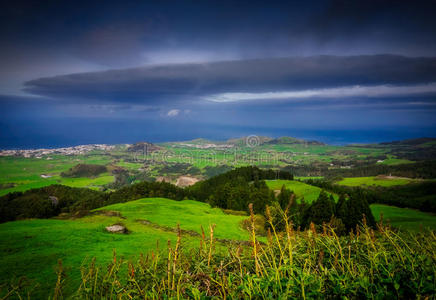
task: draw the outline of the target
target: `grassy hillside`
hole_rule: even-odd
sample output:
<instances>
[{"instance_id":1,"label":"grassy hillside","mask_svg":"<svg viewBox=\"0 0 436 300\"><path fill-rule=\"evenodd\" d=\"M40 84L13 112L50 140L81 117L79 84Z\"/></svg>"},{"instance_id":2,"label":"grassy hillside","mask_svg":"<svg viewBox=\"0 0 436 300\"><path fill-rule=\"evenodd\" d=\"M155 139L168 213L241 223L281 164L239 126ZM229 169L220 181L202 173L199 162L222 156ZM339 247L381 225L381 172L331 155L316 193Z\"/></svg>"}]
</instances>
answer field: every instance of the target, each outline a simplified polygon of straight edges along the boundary
<instances>
[{"instance_id":1,"label":"grassy hillside","mask_svg":"<svg viewBox=\"0 0 436 300\"><path fill-rule=\"evenodd\" d=\"M288 189L292 191L296 194L297 200L302 198L303 196L306 203L311 203L317 199L321 190L320 188L301 182L297 181L289 180L265 180L269 188L275 190L280 190L283 185ZM336 201L338 198L335 194L334 197Z\"/></svg>"},{"instance_id":2,"label":"grassy hillside","mask_svg":"<svg viewBox=\"0 0 436 300\"><path fill-rule=\"evenodd\" d=\"M388 221L392 226L400 228L409 230L416 231L420 230L420 225L424 228L428 228L436 230L436 216L430 213L426 213L411 209L378 204L374 204L370 206L373 214L377 221L381 220L380 219L380 213L383 213L383 217L386 223Z\"/></svg>"},{"instance_id":3,"label":"grassy hillside","mask_svg":"<svg viewBox=\"0 0 436 300\"><path fill-rule=\"evenodd\" d=\"M175 201L163 198L148 198L144 199L111 205L98 209L95 211L108 210L120 212L122 216L126 217L129 222L135 222L135 220L147 220L153 223L174 228L179 224L182 229L195 231L201 234L201 224L206 230L210 224L218 224L215 233L215 237L222 238L244 240L248 239L248 233L238 225L241 220L248 217L244 217L233 215L225 215L220 208L211 208L209 204L191 200Z\"/></svg>"},{"instance_id":4,"label":"grassy hillside","mask_svg":"<svg viewBox=\"0 0 436 300\"><path fill-rule=\"evenodd\" d=\"M398 178L394 177L392 178L384 176L372 176L368 177L359 177L345 178L336 183L340 185L351 186L363 186L361 185L371 186L373 185L387 187L391 186L408 184L417 181L412 179L406 178Z\"/></svg>"},{"instance_id":5,"label":"grassy hillside","mask_svg":"<svg viewBox=\"0 0 436 300\"><path fill-rule=\"evenodd\" d=\"M122 217L102 214L93 215L74 220L41 219L17 221L0 224L0 263L2 267L0 271L0 284L7 282L13 277L26 276L37 281L40 285L38 289L40 297L50 292L55 280L54 269L58 259L62 259L68 270L67 286L77 285L80 277L80 267L85 258L97 257L97 264L109 261L115 248L118 255L127 259L133 259L138 256L140 252L147 252L156 248L156 241L159 241L161 249L166 249L168 240L175 242L176 234L160 226L167 226L173 228L180 222L181 229L201 232L200 225L207 231L210 224L216 224L216 237L230 239L248 239L248 234L240 226L240 222L247 217L230 215L225 215L220 209L213 209L207 204L188 200L179 202L162 198L147 198L101 208L100 210L120 211ZM107 233L104 228L115 223L123 223L128 229L130 233L125 235ZM186 246L197 244L198 239L187 235L184 239ZM148 220L153 224L145 224L137 220Z\"/></svg>"}]
</instances>

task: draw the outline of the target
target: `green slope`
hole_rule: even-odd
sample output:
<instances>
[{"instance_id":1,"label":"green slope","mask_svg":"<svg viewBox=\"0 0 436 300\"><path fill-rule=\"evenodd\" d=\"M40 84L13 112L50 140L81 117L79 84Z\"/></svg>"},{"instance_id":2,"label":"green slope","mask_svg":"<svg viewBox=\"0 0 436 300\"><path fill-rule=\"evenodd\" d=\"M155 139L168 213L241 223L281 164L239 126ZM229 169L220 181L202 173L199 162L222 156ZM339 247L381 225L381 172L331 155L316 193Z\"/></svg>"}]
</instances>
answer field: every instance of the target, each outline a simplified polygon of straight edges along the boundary
<instances>
[{"instance_id":1,"label":"green slope","mask_svg":"<svg viewBox=\"0 0 436 300\"><path fill-rule=\"evenodd\" d=\"M302 182L291 180L266 180L266 183L270 189L275 190L280 190L283 185L288 189L292 191L296 194L297 200L303 197L306 203L311 203L317 199L321 190L320 188L313 186L307 184ZM337 195L333 195L336 201L338 199Z\"/></svg>"},{"instance_id":2,"label":"green slope","mask_svg":"<svg viewBox=\"0 0 436 300\"><path fill-rule=\"evenodd\" d=\"M147 252L156 248L156 241L159 241L160 249L166 249L168 239L174 244L177 236L174 232L151 225L144 225L136 220L147 220L158 225L174 228L179 223L182 229L201 232L200 225L207 231L209 224L216 224L215 236L220 238L235 239L248 239L248 234L240 227L240 223L245 217L241 216L225 215L220 209L213 209L207 204L188 200L179 202L162 198L147 198L120 204L113 205L99 209L116 211L120 212L122 217L101 215L94 215L74 220L39 219L18 221L0 224L0 283L8 282L11 278L25 275L29 278L39 283L35 297L46 297L56 280L54 270L58 259L62 259L64 264L68 269L67 285L71 288L80 282L80 267L86 257L88 263L90 259L95 256L98 264L105 264L111 259L113 248L120 257L134 260L140 252ZM131 233L124 235L107 233L104 228L115 223L123 223ZM187 235L183 237L185 249L198 244L198 238Z\"/></svg>"},{"instance_id":3,"label":"green slope","mask_svg":"<svg viewBox=\"0 0 436 300\"><path fill-rule=\"evenodd\" d=\"M393 226L398 228L416 231L420 230L420 228L428 228L436 230L436 216L432 214L406 208L400 208L398 207L379 204L373 204L370 206L373 214L377 221L381 220L380 219L380 213L383 213L383 218L385 223L388 222Z\"/></svg>"},{"instance_id":4,"label":"green slope","mask_svg":"<svg viewBox=\"0 0 436 300\"><path fill-rule=\"evenodd\" d=\"M249 238L248 233L239 226L239 222L246 217L224 214L220 208L211 208L209 204L191 200L177 201L161 198L147 198L125 203L116 204L97 209L97 210L106 210L117 211L127 218L127 222L133 222L136 220L146 220L160 225L174 228L178 223L182 229L195 231L201 233L200 225L206 230L213 224L217 224L215 232L216 237L221 238L245 240Z\"/></svg>"}]
</instances>

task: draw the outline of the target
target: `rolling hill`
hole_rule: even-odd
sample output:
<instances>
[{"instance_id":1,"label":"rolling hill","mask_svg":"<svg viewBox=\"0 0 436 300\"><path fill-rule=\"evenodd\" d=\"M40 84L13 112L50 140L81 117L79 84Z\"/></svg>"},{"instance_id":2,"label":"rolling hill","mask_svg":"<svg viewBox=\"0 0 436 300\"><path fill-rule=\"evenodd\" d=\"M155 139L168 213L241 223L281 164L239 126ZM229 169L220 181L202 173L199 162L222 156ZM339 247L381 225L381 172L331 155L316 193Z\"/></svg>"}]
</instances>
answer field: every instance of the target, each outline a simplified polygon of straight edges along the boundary
<instances>
[{"instance_id":1,"label":"rolling hill","mask_svg":"<svg viewBox=\"0 0 436 300\"><path fill-rule=\"evenodd\" d=\"M182 201L176 201L163 198L147 198L103 207L82 218L65 220L57 219L38 219L17 221L0 224L0 262L2 266L0 273L0 283L9 282L11 278L26 275L29 279L38 281L39 286L34 297L46 297L50 293L56 278L54 270L59 258L68 270L67 286L71 288L78 285L80 277L80 267L84 261L89 262L90 258L95 257L97 264L106 263L111 259L112 253L115 249L118 256L128 260L135 260L141 252L146 253L156 248L157 241L160 249L166 249L168 240L174 243L177 237L175 229L178 223L181 227L185 246L198 244L202 226L208 234L209 225L216 224L215 237L223 239L248 240L248 234L241 226L241 221L247 218L246 216L226 215L220 209L212 208L207 204L190 200ZM129 234L115 234L106 232L105 227L115 224L122 224L127 227Z\"/></svg>"}]
</instances>

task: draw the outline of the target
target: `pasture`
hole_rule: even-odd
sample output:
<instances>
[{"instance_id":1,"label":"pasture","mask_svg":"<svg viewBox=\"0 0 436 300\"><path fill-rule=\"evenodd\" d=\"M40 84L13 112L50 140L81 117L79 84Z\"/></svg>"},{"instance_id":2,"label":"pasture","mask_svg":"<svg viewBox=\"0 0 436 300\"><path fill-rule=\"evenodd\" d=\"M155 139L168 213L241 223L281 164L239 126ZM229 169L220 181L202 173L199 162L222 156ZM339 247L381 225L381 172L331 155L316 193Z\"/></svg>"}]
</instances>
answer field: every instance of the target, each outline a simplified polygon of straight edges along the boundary
<instances>
[{"instance_id":1,"label":"pasture","mask_svg":"<svg viewBox=\"0 0 436 300\"><path fill-rule=\"evenodd\" d=\"M336 183L340 185L349 186L376 186L387 187L399 185L403 185L411 183L418 181L413 179L408 178L404 178L389 176L370 176L368 177L356 177L344 178Z\"/></svg>"},{"instance_id":2,"label":"pasture","mask_svg":"<svg viewBox=\"0 0 436 300\"><path fill-rule=\"evenodd\" d=\"M114 177L108 173L104 173L94 178L62 178L59 173L66 171L70 168L80 163L95 164L104 165L112 161L106 155L77 155L73 156L55 155L49 157L41 158L5 157L0 157L0 184L5 185L14 185L11 187L0 189L0 196L4 195L11 192L24 191L34 188L38 188L54 184L61 184L73 187L87 187L96 189L106 184L114 181ZM41 175L48 175L45 179Z\"/></svg>"},{"instance_id":3,"label":"pasture","mask_svg":"<svg viewBox=\"0 0 436 300\"><path fill-rule=\"evenodd\" d=\"M396 228L405 229L413 231L418 231L421 229L428 228L436 231L436 216L432 214L419 211L414 209L402 208L391 206L379 204L373 204L369 206L376 220L379 221L381 212L383 214L383 218L385 223L387 222Z\"/></svg>"},{"instance_id":4,"label":"pasture","mask_svg":"<svg viewBox=\"0 0 436 300\"><path fill-rule=\"evenodd\" d=\"M4 283L24 275L38 284L36 297L47 297L51 291L56 278L54 270L59 258L68 270L67 287L77 286L80 280L80 266L84 263L89 263L91 258L95 257L97 264L107 263L111 259L114 248L118 257L134 261L141 252L146 253L156 248L158 242L160 249L166 249L168 241L175 243L177 236L173 230L179 223L182 230L191 230L201 234L201 225L208 234L209 225L216 224L215 235L218 238L240 240L248 240L249 235L239 224L247 216L226 215L219 209L213 209L207 204L189 200L180 202L162 198L147 198L120 204L116 204L98 209L121 212L121 216L112 216L103 213L96 214L73 220L47 219L38 219L17 221L0 224L0 263L2 267L0 271L0 283ZM121 223L129 229L129 234L115 234L106 232L104 227ZM198 237L187 235L183 237L184 245L187 249L198 244ZM148 220L151 224L142 222Z\"/></svg>"},{"instance_id":5,"label":"pasture","mask_svg":"<svg viewBox=\"0 0 436 300\"><path fill-rule=\"evenodd\" d=\"M307 203L311 203L315 201L318 197L321 191L321 189L317 187L298 181L290 180L266 180L266 183L270 189L275 190L280 190L284 184L287 189L288 189L294 192L298 202L304 197L304 201ZM338 199L338 195L333 195L336 201Z\"/></svg>"}]
</instances>

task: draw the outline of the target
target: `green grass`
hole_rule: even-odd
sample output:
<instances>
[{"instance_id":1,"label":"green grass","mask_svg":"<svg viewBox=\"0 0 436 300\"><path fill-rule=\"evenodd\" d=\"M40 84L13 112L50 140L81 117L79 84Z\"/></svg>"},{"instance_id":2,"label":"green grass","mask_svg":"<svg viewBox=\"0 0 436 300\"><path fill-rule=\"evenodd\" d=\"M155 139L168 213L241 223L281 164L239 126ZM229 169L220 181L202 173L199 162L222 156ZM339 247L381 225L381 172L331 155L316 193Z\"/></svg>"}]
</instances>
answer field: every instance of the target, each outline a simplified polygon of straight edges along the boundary
<instances>
[{"instance_id":1,"label":"green grass","mask_svg":"<svg viewBox=\"0 0 436 300\"><path fill-rule=\"evenodd\" d=\"M353 234L338 237L327 225L320 233L313 230L303 231L287 231L288 238L274 234L272 238L267 240L267 245L259 249L259 244L254 242L249 245L240 247L230 247L224 252L208 251L209 247L196 248L189 252L174 250L162 255L127 264L119 260L109 261L106 267L97 268L92 264L84 269L82 285L77 289L76 299L322 299L326 298L343 299L432 299L436 288L434 277L436 269L434 263L436 238L433 232L424 231L416 233L392 231L389 227L383 226L380 231L371 229L365 226L356 229ZM129 266L130 272L116 272ZM20 295L25 295L25 291L20 291Z\"/></svg>"},{"instance_id":2,"label":"green grass","mask_svg":"<svg viewBox=\"0 0 436 300\"><path fill-rule=\"evenodd\" d=\"M93 189L98 189L102 186L106 184L110 183L114 181L114 176L105 173L100 175L99 177L91 178L84 177L74 178L65 178L58 176L54 176L50 178L36 178L33 180L18 180L14 182L17 186L10 188L0 190L0 196L4 195L11 192L23 192L34 188L38 188L55 184L61 184L72 187L87 187Z\"/></svg>"},{"instance_id":3,"label":"green grass","mask_svg":"<svg viewBox=\"0 0 436 300\"><path fill-rule=\"evenodd\" d=\"M415 180L407 178L396 178L388 179L390 178L376 177L372 176L370 177L359 177L345 178L342 180L337 182L337 184L341 185L350 186L360 186L364 185L369 186L374 186L372 185L387 187L391 186L408 184L414 182Z\"/></svg>"},{"instance_id":4,"label":"green grass","mask_svg":"<svg viewBox=\"0 0 436 300\"><path fill-rule=\"evenodd\" d=\"M385 159L381 164L389 165L393 165L406 164L412 163L414 162L406 159L388 158L390 159Z\"/></svg>"},{"instance_id":5,"label":"green grass","mask_svg":"<svg viewBox=\"0 0 436 300\"><path fill-rule=\"evenodd\" d=\"M280 190L283 185L288 189L292 191L296 194L297 200L301 199L303 196L306 203L311 203L317 199L321 190L320 188L313 186L307 184L302 182L290 180L266 180L266 183L270 189L276 190ZM333 195L336 201L338 199L337 195Z\"/></svg>"},{"instance_id":6,"label":"green grass","mask_svg":"<svg viewBox=\"0 0 436 300\"><path fill-rule=\"evenodd\" d=\"M428 213L421 212L416 210L406 208L402 208L391 206L379 204L373 204L370 206L373 214L377 221L381 220L380 219L380 213L383 213L383 217L386 223L389 219L389 222L392 226L400 228L409 230L416 231L420 230L420 225L424 228L428 228L436 230L436 216L432 214Z\"/></svg>"},{"instance_id":7,"label":"green grass","mask_svg":"<svg viewBox=\"0 0 436 300\"><path fill-rule=\"evenodd\" d=\"M113 204L96 210L109 210L118 211L129 220L144 219L160 225L175 228L178 223L182 229L191 230L201 233L200 224L206 230L213 224L219 224L215 231L215 236L219 238L228 238L242 240L248 240L248 233L238 225L240 221L248 217L244 217L233 215L226 215L220 208L211 208L209 204L191 200L177 201L161 198L147 198L125 203Z\"/></svg>"},{"instance_id":8,"label":"green grass","mask_svg":"<svg viewBox=\"0 0 436 300\"><path fill-rule=\"evenodd\" d=\"M298 180L302 180L305 181L303 180L314 179L322 179L325 177L321 176L294 176L294 179Z\"/></svg>"},{"instance_id":9,"label":"green grass","mask_svg":"<svg viewBox=\"0 0 436 300\"><path fill-rule=\"evenodd\" d=\"M102 173L99 177L91 178L82 177L80 178L60 178L60 182L61 184L73 187L96 187L104 185L110 183L114 181L114 176L110 175L107 173L103 174Z\"/></svg>"},{"instance_id":10,"label":"green grass","mask_svg":"<svg viewBox=\"0 0 436 300\"><path fill-rule=\"evenodd\" d=\"M207 232L209 224L217 224L215 231L217 237L231 239L248 239L248 234L240 226L240 221L248 217L225 215L220 209L213 209L207 204L188 200L179 202L161 198L148 198L109 206L100 209L119 211L127 219L97 215L89 216L79 219L71 220L40 219L17 221L0 224L0 263L2 267L0 271L0 284L7 282L12 278L25 275L40 284L36 297L46 297L51 290L56 279L54 271L58 259L62 259L68 270L67 286L77 286L80 279L80 267L86 257L88 261L95 256L98 264L105 263L111 259L113 249L116 249L118 256L134 260L142 252L146 253L156 248L156 240L162 249L166 249L168 239L175 243L176 237L175 233L139 223L137 219L144 219L163 226L175 227L178 222L183 229L201 232L201 224ZM104 228L118 222L122 223L129 229L130 233L125 235L107 233ZM186 248L198 243L198 239L186 235L184 239Z\"/></svg>"},{"instance_id":11,"label":"green grass","mask_svg":"<svg viewBox=\"0 0 436 300\"><path fill-rule=\"evenodd\" d=\"M16 183L15 187L0 190L0 196L4 195L10 192L21 191L25 191L34 188L38 188L54 184L62 184L74 187L84 187L97 188L108 183L113 182L114 177L106 173L94 178L64 178L60 177L60 173L66 171L70 168L79 163L99 164L104 165L110 162L109 158L103 155L79 155L75 156L53 155L50 160L43 158L39 159L35 158L11 157L0 157L0 183ZM48 174L53 177L48 178L42 178L40 174Z\"/></svg>"}]
</instances>

